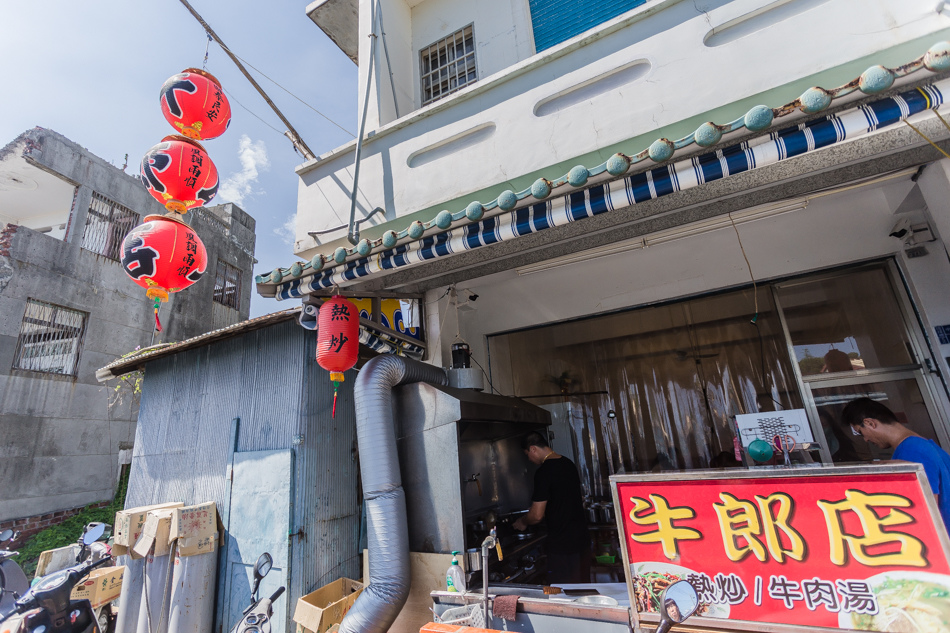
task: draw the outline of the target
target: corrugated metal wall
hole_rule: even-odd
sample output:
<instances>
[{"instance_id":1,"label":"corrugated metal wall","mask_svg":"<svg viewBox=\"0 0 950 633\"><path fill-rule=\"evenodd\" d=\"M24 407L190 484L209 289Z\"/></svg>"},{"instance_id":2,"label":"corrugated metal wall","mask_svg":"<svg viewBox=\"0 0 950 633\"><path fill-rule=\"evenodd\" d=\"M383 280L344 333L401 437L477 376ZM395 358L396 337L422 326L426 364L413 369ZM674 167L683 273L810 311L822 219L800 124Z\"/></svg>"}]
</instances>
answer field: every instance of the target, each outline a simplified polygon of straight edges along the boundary
<instances>
[{"instance_id":1,"label":"corrugated metal wall","mask_svg":"<svg viewBox=\"0 0 950 633\"><path fill-rule=\"evenodd\" d=\"M529 0L536 48L536 52L542 51L596 26L640 5L644 4L646 0Z\"/></svg>"},{"instance_id":2,"label":"corrugated metal wall","mask_svg":"<svg viewBox=\"0 0 950 633\"><path fill-rule=\"evenodd\" d=\"M359 578L358 542L358 467L355 451L355 417L352 396L355 372L349 372L340 392L336 418L331 420L332 382L315 361L316 334L288 321L151 362L146 367L126 508L176 500L191 504L212 500L222 509L227 507L227 470L232 419L240 418L237 452L293 448L295 452L295 480L292 548L291 579L287 597L291 612L299 597L340 576Z\"/></svg>"}]
</instances>

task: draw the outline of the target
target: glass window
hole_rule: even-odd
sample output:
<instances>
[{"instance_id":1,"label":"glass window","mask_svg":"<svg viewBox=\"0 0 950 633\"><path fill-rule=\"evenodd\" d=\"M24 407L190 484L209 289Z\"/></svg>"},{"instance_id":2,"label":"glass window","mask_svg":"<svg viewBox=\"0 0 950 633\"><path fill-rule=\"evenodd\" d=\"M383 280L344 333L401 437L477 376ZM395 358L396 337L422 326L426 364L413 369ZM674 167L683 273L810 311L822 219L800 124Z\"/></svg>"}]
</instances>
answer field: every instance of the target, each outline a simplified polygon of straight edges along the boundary
<instances>
[{"instance_id":1,"label":"glass window","mask_svg":"<svg viewBox=\"0 0 950 633\"><path fill-rule=\"evenodd\" d=\"M124 238L138 222L139 216L133 211L98 194L93 192L90 206L87 213L82 242L82 248L91 251L118 262L121 255L121 245Z\"/></svg>"},{"instance_id":2,"label":"glass window","mask_svg":"<svg viewBox=\"0 0 950 633\"><path fill-rule=\"evenodd\" d=\"M221 304L227 307L239 310L241 293L241 272L238 268L218 259L216 269L215 284L213 295L213 301Z\"/></svg>"},{"instance_id":3,"label":"glass window","mask_svg":"<svg viewBox=\"0 0 950 633\"><path fill-rule=\"evenodd\" d=\"M438 41L420 51L421 84L422 90L422 106L426 105L461 89L477 80L477 75L473 29L472 24Z\"/></svg>"},{"instance_id":4,"label":"glass window","mask_svg":"<svg viewBox=\"0 0 950 633\"><path fill-rule=\"evenodd\" d=\"M884 268L876 267L836 276L780 285L778 292L796 358L803 377L832 373L914 365L903 319L898 306L897 297Z\"/></svg>"},{"instance_id":5,"label":"glass window","mask_svg":"<svg viewBox=\"0 0 950 633\"><path fill-rule=\"evenodd\" d=\"M41 372L76 376L78 369L78 360L86 325L86 313L28 298L19 335L13 368Z\"/></svg>"},{"instance_id":6,"label":"glass window","mask_svg":"<svg viewBox=\"0 0 950 633\"><path fill-rule=\"evenodd\" d=\"M859 397L868 397L883 404L893 411L900 422L923 437L940 442L935 433L933 423L916 379L904 379L831 387L819 387L812 385L812 392L829 450L835 463L889 459L893 451L889 449L882 449L865 441L862 437L853 435L850 428L841 426L841 413L847 403Z\"/></svg>"}]
</instances>

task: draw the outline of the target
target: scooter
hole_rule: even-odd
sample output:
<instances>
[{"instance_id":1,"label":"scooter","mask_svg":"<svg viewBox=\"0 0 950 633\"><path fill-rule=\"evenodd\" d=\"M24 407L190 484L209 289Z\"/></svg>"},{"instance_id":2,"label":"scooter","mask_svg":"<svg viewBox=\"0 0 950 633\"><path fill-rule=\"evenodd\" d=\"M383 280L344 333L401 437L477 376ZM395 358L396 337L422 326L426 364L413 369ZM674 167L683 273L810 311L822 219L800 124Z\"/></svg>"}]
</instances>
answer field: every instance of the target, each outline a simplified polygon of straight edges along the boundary
<instances>
[{"instance_id":1,"label":"scooter","mask_svg":"<svg viewBox=\"0 0 950 633\"><path fill-rule=\"evenodd\" d=\"M0 631L15 633L102 633L89 600L70 600L72 589L94 569L109 564L112 557L105 557L97 560L89 560L74 566L45 576L24 595L15 601L14 612L0 619ZM84 533L82 544L87 547L101 537L105 529L104 523Z\"/></svg>"},{"instance_id":2,"label":"scooter","mask_svg":"<svg viewBox=\"0 0 950 633\"><path fill-rule=\"evenodd\" d=\"M654 633L668 633L674 624L682 623L696 612L699 607L699 597L695 588L688 581L680 580L668 586L661 595L660 623Z\"/></svg>"},{"instance_id":3,"label":"scooter","mask_svg":"<svg viewBox=\"0 0 950 633\"><path fill-rule=\"evenodd\" d=\"M19 538L21 532L8 529L0 532L0 544L5 544L4 549L0 551L0 617L12 612L16 600L30 589L30 582L18 564L13 558L17 556L18 552L9 550L10 544Z\"/></svg>"},{"instance_id":4,"label":"scooter","mask_svg":"<svg viewBox=\"0 0 950 633\"><path fill-rule=\"evenodd\" d=\"M112 534L112 525L98 522L94 522L86 525L81 536L77 541L79 548L75 561L76 563L87 562L95 562L106 558L113 564L112 549L106 541ZM114 632L115 618L112 611L112 601L94 608L94 614L99 627L103 633L110 633ZM92 543L87 543L87 538L90 535L96 536Z\"/></svg>"},{"instance_id":5,"label":"scooter","mask_svg":"<svg viewBox=\"0 0 950 633\"><path fill-rule=\"evenodd\" d=\"M264 552L254 565L254 583L252 591L251 603L244 611L241 620L231 629L230 633L270 633L273 614L273 602L283 594L285 587L281 586L268 598L263 600L258 597L259 586L262 579L268 574L272 567L273 561L269 553Z\"/></svg>"},{"instance_id":6,"label":"scooter","mask_svg":"<svg viewBox=\"0 0 950 633\"><path fill-rule=\"evenodd\" d=\"M112 526L104 523L94 522L86 525L81 536L77 541L79 548L75 562L77 563L84 562L88 560L95 561L105 558L112 558L111 547L105 541L111 536ZM94 533L98 535L96 539L91 543L87 544L86 539L90 533Z\"/></svg>"}]
</instances>

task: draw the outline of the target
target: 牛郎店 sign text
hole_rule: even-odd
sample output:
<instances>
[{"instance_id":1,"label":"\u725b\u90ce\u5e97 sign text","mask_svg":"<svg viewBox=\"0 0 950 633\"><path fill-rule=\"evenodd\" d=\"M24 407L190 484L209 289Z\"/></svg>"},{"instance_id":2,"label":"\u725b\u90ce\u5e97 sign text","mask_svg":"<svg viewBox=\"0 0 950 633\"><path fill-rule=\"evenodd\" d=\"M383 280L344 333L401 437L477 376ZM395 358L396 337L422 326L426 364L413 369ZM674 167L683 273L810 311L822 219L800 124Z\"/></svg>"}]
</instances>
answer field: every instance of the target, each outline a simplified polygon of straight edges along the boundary
<instances>
[{"instance_id":1,"label":"\u725b\u90ce\u5e97 sign text","mask_svg":"<svg viewBox=\"0 0 950 633\"><path fill-rule=\"evenodd\" d=\"M903 465L891 467L855 467L844 469L794 469L698 473L691 479L665 478L661 475L611 477L632 588L631 606L641 613L657 612L663 588L677 580L688 580L700 594L700 617L794 625L879 631L915 630L950 633L950 568L946 533L928 488L925 493L917 466Z\"/></svg>"}]
</instances>

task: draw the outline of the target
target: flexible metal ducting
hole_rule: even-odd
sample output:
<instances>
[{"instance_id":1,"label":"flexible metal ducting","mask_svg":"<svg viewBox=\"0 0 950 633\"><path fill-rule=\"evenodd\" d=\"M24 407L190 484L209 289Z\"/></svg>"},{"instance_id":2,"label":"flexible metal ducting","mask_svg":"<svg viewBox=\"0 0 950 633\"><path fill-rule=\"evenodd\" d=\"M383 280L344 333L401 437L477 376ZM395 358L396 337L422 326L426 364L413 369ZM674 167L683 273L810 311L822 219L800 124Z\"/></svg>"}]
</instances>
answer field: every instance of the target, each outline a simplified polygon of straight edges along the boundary
<instances>
[{"instance_id":1,"label":"flexible metal ducting","mask_svg":"<svg viewBox=\"0 0 950 633\"><path fill-rule=\"evenodd\" d=\"M384 633L392 625L408 597L410 586L409 545L405 498L400 472L392 404L392 389L400 385L421 382L447 386L447 377L443 369L409 359L386 355L371 359L360 371L355 384L355 407L363 492L367 515L370 582L341 622L339 633Z\"/></svg>"}]
</instances>

